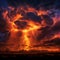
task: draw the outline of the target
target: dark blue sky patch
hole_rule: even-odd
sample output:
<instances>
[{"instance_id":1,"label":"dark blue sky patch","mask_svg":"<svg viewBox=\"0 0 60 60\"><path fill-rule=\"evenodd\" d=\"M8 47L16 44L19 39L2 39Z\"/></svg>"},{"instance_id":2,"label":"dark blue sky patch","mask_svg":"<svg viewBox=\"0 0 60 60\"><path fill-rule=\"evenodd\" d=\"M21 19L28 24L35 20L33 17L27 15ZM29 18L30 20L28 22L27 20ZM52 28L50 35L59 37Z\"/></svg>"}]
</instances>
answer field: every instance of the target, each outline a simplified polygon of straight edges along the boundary
<instances>
[{"instance_id":1,"label":"dark blue sky patch","mask_svg":"<svg viewBox=\"0 0 60 60\"><path fill-rule=\"evenodd\" d=\"M8 32L0 32L0 42L3 42L7 41L10 35L10 33Z\"/></svg>"},{"instance_id":2,"label":"dark blue sky patch","mask_svg":"<svg viewBox=\"0 0 60 60\"><path fill-rule=\"evenodd\" d=\"M7 0L0 0L0 7L2 7L7 8L8 6Z\"/></svg>"}]
</instances>

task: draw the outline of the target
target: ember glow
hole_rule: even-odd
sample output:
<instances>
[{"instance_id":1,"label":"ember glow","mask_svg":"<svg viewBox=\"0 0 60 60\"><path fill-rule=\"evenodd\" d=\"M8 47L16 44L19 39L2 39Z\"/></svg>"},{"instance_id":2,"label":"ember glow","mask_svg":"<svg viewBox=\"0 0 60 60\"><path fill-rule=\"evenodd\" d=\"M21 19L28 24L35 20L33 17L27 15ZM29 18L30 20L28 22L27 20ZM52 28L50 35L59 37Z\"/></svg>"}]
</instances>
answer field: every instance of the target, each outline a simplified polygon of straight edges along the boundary
<instances>
[{"instance_id":1,"label":"ember glow","mask_svg":"<svg viewBox=\"0 0 60 60\"><path fill-rule=\"evenodd\" d=\"M60 52L60 45L58 45L60 38L60 30L59 32L60 26L60 16L58 17L57 18L57 13L55 13L55 16L51 16L52 11L54 11L54 9L48 10L43 10L41 9L37 10L34 8L27 5L28 6L20 6L15 8L11 6L4 10L2 9L0 10L3 10L2 14L3 18L6 22L6 28L5 29L10 33L9 38L4 42L6 43L2 42L0 44L2 43L3 45L0 49L1 51L3 48L3 51L7 51L5 50L12 51L19 51L23 50L28 51L32 50L41 51L42 50L50 52Z\"/></svg>"}]
</instances>

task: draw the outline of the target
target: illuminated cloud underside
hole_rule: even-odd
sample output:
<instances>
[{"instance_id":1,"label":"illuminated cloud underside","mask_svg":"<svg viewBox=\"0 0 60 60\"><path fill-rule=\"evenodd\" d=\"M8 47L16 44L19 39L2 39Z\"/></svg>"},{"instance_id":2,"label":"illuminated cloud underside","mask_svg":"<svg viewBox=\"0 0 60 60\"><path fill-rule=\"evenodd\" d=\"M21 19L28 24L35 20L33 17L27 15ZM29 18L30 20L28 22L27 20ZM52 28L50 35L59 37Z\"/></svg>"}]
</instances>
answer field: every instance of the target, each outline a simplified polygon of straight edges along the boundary
<instances>
[{"instance_id":1,"label":"illuminated cloud underside","mask_svg":"<svg viewBox=\"0 0 60 60\"><path fill-rule=\"evenodd\" d=\"M3 46L1 46L0 50L6 51L6 50L10 51L14 51L27 50L25 51L34 50L46 50L50 52L52 51L53 52L58 51L56 52L60 52L60 43L59 45L60 39L60 18L59 14L60 12L58 13L59 10L52 9L50 10L45 10L41 9L37 10L36 9L31 7L27 5L28 6L21 6L16 8L9 6L8 9L3 10L2 15L5 22L6 20L6 26L5 30L6 30L11 34L8 36L8 40L7 38L5 42L6 43L2 42L0 44L3 44ZM54 16L53 16L52 12L55 11ZM3 27L1 30L2 32Z\"/></svg>"}]
</instances>

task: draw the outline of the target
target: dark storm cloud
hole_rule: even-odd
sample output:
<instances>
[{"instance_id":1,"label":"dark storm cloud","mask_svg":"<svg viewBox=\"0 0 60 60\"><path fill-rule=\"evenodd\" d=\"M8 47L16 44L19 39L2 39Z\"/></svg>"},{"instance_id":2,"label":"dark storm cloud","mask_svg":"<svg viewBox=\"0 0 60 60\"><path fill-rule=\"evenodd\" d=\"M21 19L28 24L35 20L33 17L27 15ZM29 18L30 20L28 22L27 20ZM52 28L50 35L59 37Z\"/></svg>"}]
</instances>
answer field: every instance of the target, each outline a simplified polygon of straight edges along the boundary
<instances>
[{"instance_id":1,"label":"dark storm cloud","mask_svg":"<svg viewBox=\"0 0 60 60\"><path fill-rule=\"evenodd\" d=\"M18 21L13 22L17 25L18 29L22 29L26 28L27 24L27 22L23 21L25 22L21 21L17 20Z\"/></svg>"},{"instance_id":2,"label":"dark storm cloud","mask_svg":"<svg viewBox=\"0 0 60 60\"><path fill-rule=\"evenodd\" d=\"M36 38L36 40L41 41L42 39L43 41L45 37L47 39L44 43L43 45L50 46L60 46L60 38L50 39L53 37L55 36L53 35L58 35L56 34L60 32L60 22L58 22L52 27L46 26L45 28L41 28L41 31L43 31L39 34L38 35Z\"/></svg>"},{"instance_id":3,"label":"dark storm cloud","mask_svg":"<svg viewBox=\"0 0 60 60\"><path fill-rule=\"evenodd\" d=\"M49 28L51 28L47 26L45 27L40 29L41 33L40 32L36 38L37 40L41 40L46 37L49 32Z\"/></svg>"},{"instance_id":4,"label":"dark storm cloud","mask_svg":"<svg viewBox=\"0 0 60 60\"><path fill-rule=\"evenodd\" d=\"M42 31L39 35L38 33L38 36L35 38L38 40L40 40L46 37L48 39L52 38L55 34L60 32L60 22L58 22L52 27L47 26L44 28L39 29Z\"/></svg>"},{"instance_id":5,"label":"dark storm cloud","mask_svg":"<svg viewBox=\"0 0 60 60\"><path fill-rule=\"evenodd\" d=\"M40 32L36 38L37 40L41 40L46 37L48 38L52 38L50 37L53 36L55 34L53 29L52 31L51 25L53 25L53 20L50 16L46 15L42 15L43 20L45 20L45 22L47 25L47 26L40 29L41 33ZM54 27L53 26L53 28L54 28Z\"/></svg>"},{"instance_id":6,"label":"dark storm cloud","mask_svg":"<svg viewBox=\"0 0 60 60\"><path fill-rule=\"evenodd\" d=\"M59 22L55 23L55 24L52 29L53 31L58 32L60 31L60 22Z\"/></svg>"},{"instance_id":7,"label":"dark storm cloud","mask_svg":"<svg viewBox=\"0 0 60 60\"><path fill-rule=\"evenodd\" d=\"M47 25L52 25L53 24L53 20L50 16L46 15L42 15L43 19L43 21L44 19Z\"/></svg>"},{"instance_id":8,"label":"dark storm cloud","mask_svg":"<svg viewBox=\"0 0 60 60\"><path fill-rule=\"evenodd\" d=\"M41 22L42 20L40 16L38 16L33 12L30 12L26 13L26 15L24 17L29 20L29 19L35 22Z\"/></svg>"},{"instance_id":9,"label":"dark storm cloud","mask_svg":"<svg viewBox=\"0 0 60 60\"><path fill-rule=\"evenodd\" d=\"M0 42L3 42L7 40L10 34L8 30L7 29L7 23L5 19L4 19L2 14L4 11L2 8L0 11Z\"/></svg>"},{"instance_id":10,"label":"dark storm cloud","mask_svg":"<svg viewBox=\"0 0 60 60\"><path fill-rule=\"evenodd\" d=\"M51 46L60 46L60 38L54 38L56 39L49 40L44 43L44 45Z\"/></svg>"},{"instance_id":11,"label":"dark storm cloud","mask_svg":"<svg viewBox=\"0 0 60 60\"><path fill-rule=\"evenodd\" d=\"M6 21L5 19L4 19L2 14L4 10L1 9L0 12L0 32L6 29L6 24L7 26Z\"/></svg>"}]
</instances>

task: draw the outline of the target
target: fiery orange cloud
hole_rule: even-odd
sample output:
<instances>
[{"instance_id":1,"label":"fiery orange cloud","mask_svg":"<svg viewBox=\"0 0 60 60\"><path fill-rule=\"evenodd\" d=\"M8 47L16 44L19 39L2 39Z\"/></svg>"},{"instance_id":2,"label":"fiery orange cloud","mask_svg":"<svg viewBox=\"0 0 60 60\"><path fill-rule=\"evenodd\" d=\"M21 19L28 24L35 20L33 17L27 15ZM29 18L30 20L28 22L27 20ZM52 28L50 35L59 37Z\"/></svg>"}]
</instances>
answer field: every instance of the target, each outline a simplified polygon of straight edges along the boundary
<instances>
[{"instance_id":1,"label":"fiery orange cloud","mask_svg":"<svg viewBox=\"0 0 60 60\"><path fill-rule=\"evenodd\" d=\"M49 46L48 48L45 46L44 45L44 43L51 40L51 39L60 38L60 34L57 34L60 32L56 33L54 32L55 33L52 32L53 34L51 34L52 36L53 37L49 36L49 37L47 36L51 33L52 30L53 31L52 28L56 25L54 24L58 22L56 17L51 17L51 18L53 22L53 24L47 25L52 21L48 21L46 17L45 19L45 15L48 16L49 15L49 11L43 10L39 9L41 10L37 10L31 7L27 6L25 10L25 7L23 6L19 6L21 7L16 8L16 10L14 10L15 8L8 7L10 8L10 11L6 10L6 11L2 13L4 19L6 20L7 24L7 29L10 33L10 36L7 42L6 41L6 46L3 46L6 48L10 51L14 51L27 50L25 51L34 50L46 50L50 52L53 51L53 52L58 51L60 51L60 48L59 48L55 46ZM16 24L14 23L17 21L20 21ZM50 27L45 30L43 29L45 28L48 27ZM30 11L31 13L27 15L27 13L29 13ZM20 22L24 22L24 23L20 24L22 23L18 23ZM27 25L25 24L24 26L24 24L26 21ZM20 27L18 30L18 25ZM38 47L33 47L36 45ZM36 37L39 36L39 39ZM45 45L47 45L48 47L47 42Z\"/></svg>"}]
</instances>

